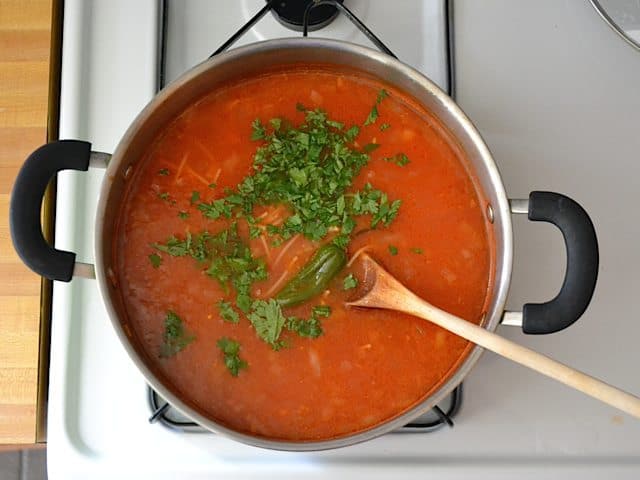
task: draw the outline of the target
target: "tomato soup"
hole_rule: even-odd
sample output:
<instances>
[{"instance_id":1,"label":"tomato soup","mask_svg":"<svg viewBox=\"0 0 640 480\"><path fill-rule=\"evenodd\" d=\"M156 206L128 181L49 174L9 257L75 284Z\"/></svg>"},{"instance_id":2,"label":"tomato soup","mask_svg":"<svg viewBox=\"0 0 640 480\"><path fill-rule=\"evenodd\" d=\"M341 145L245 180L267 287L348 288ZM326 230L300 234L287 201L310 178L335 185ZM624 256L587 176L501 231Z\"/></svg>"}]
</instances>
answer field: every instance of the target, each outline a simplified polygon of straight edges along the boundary
<instances>
[{"instance_id":1,"label":"tomato soup","mask_svg":"<svg viewBox=\"0 0 640 480\"><path fill-rule=\"evenodd\" d=\"M471 349L469 342L423 320L395 312L349 308L344 304L361 286L363 274L359 256L365 251L413 291L438 307L479 324L488 305L493 266L493 241L484 216L485 201L465 166L463 154L451 136L432 115L393 87L356 73L330 71L320 66L301 66L231 83L200 99L164 128L140 163L126 193L114 248L115 270L130 323L151 364L192 404L216 421L238 431L276 439L299 441L334 438L369 429L406 411L434 391L452 374Z\"/></svg>"}]
</instances>

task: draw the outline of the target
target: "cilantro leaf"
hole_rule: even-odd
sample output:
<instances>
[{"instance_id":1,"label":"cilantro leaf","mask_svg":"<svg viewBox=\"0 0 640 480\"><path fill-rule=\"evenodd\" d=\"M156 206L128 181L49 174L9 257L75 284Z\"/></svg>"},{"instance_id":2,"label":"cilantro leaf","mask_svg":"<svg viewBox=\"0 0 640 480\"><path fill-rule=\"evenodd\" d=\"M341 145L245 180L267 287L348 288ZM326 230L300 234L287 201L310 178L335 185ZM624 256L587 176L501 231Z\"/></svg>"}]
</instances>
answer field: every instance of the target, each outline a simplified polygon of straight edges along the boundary
<instances>
[{"instance_id":1,"label":"cilantro leaf","mask_svg":"<svg viewBox=\"0 0 640 480\"><path fill-rule=\"evenodd\" d=\"M389 253L393 256L397 255L398 253L398 249L397 247L393 245L389 245L388 247Z\"/></svg>"},{"instance_id":2,"label":"cilantro leaf","mask_svg":"<svg viewBox=\"0 0 640 480\"><path fill-rule=\"evenodd\" d=\"M220 311L221 317L226 321L232 323L239 323L239 315L232 307L230 303L223 300L221 300L216 304Z\"/></svg>"},{"instance_id":3,"label":"cilantro leaf","mask_svg":"<svg viewBox=\"0 0 640 480\"><path fill-rule=\"evenodd\" d=\"M226 368L228 369L232 376L237 377L241 369L245 369L249 366L246 361L240 358L239 353L241 348L239 342L226 337L221 337L216 343L217 347L222 351Z\"/></svg>"},{"instance_id":4,"label":"cilantro leaf","mask_svg":"<svg viewBox=\"0 0 640 480\"><path fill-rule=\"evenodd\" d=\"M320 322L317 318L313 318L306 320L295 317L289 317L286 322L286 328L302 337L312 338L316 338L322 335L323 333L322 327Z\"/></svg>"},{"instance_id":5,"label":"cilantro leaf","mask_svg":"<svg viewBox=\"0 0 640 480\"><path fill-rule=\"evenodd\" d=\"M250 137L252 141L261 140L265 138L266 133L265 128L262 124L260 120L261 119L255 119L252 123L252 132L251 137Z\"/></svg>"},{"instance_id":6,"label":"cilantro leaf","mask_svg":"<svg viewBox=\"0 0 640 480\"><path fill-rule=\"evenodd\" d=\"M190 198L190 202L192 205L196 203L200 198L200 194L199 191L192 191L191 197Z\"/></svg>"},{"instance_id":7,"label":"cilantro leaf","mask_svg":"<svg viewBox=\"0 0 640 480\"><path fill-rule=\"evenodd\" d=\"M317 317L322 317L326 318L330 316L331 312L331 307L327 305L318 305L313 307L312 311L312 315L316 316Z\"/></svg>"},{"instance_id":8,"label":"cilantro leaf","mask_svg":"<svg viewBox=\"0 0 640 480\"><path fill-rule=\"evenodd\" d=\"M168 311L165 321L165 330L163 336L163 342L160 349L160 357L165 358L172 356L181 351L195 339L194 335L188 333L185 329L182 321L178 315L172 311Z\"/></svg>"},{"instance_id":9,"label":"cilantro leaf","mask_svg":"<svg viewBox=\"0 0 640 480\"><path fill-rule=\"evenodd\" d=\"M402 153L400 153L390 157L388 157L384 158L385 161L394 163L399 166L403 167L409 163L410 163L410 161L406 154Z\"/></svg>"},{"instance_id":10,"label":"cilantro leaf","mask_svg":"<svg viewBox=\"0 0 640 480\"><path fill-rule=\"evenodd\" d=\"M157 268L161 265L162 261L162 257L155 253L151 253L148 257L153 267L153 268Z\"/></svg>"},{"instance_id":11,"label":"cilantro leaf","mask_svg":"<svg viewBox=\"0 0 640 480\"><path fill-rule=\"evenodd\" d=\"M390 124L386 123L384 123L380 125L380 131L384 131L388 129L389 127L390 129Z\"/></svg>"},{"instance_id":12,"label":"cilantro leaf","mask_svg":"<svg viewBox=\"0 0 640 480\"><path fill-rule=\"evenodd\" d=\"M424 252L422 248L417 248L415 247L410 249L413 253L418 254L423 254L423 252Z\"/></svg>"},{"instance_id":13,"label":"cilantro leaf","mask_svg":"<svg viewBox=\"0 0 640 480\"><path fill-rule=\"evenodd\" d=\"M231 218L232 210L231 205L224 199L217 199L212 201L209 203L199 203L197 207L202 213L206 217L210 219L217 219L223 216L227 218Z\"/></svg>"},{"instance_id":14,"label":"cilantro leaf","mask_svg":"<svg viewBox=\"0 0 640 480\"><path fill-rule=\"evenodd\" d=\"M185 219L189 217L189 213L185 211L179 211L178 213L178 217L182 219Z\"/></svg>"},{"instance_id":15,"label":"cilantro leaf","mask_svg":"<svg viewBox=\"0 0 640 480\"><path fill-rule=\"evenodd\" d=\"M279 338L286 320L282 312L280 304L274 298L267 301L263 300L255 300L251 307L251 311L248 316L257 334L262 340L271 345L274 350L278 350L281 346L279 342Z\"/></svg>"},{"instance_id":16,"label":"cilantro leaf","mask_svg":"<svg viewBox=\"0 0 640 480\"><path fill-rule=\"evenodd\" d=\"M313 307L311 317L307 320L294 317L287 318L285 326L290 331L296 333L301 337L316 338L323 334L323 331L320 319L329 317L331 313L331 308L326 305L318 305Z\"/></svg>"},{"instance_id":17,"label":"cilantro leaf","mask_svg":"<svg viewBox=\"0 0 640 480\"><path fill-rule=\"evenodd\" d=\"M381 146L380 145L380 144L373 143L369 143L364 146L362 150L363 150L363 152L368 154L374 151Z\"/></svg>"},{"instance_id":18,"label":"cilantro leaf","mask_svg":"<svg viewBox=\"0 0 640 480\"><path fill-rule=\"evenodd\" d=\"M346 290L352 289L357 287L358 283L359 283L357 279L353 274L350 274L344 278L343 283L343 289Z\"/></svg>"},{"instance_id":19,"label":"cilantro leaf","mask_svg":"<svg viewBox=\"0 0 640 480\"><path fill-rule=\"evenodd\" d=\"M172 256L183 256L187 255L191 247L191 243L192 239L191 234L187 232L185 239L181 240L174 236L169 237L166 244L162 245L157 243L152 244L153 247L160 251L168 254Z\"/></svg>"},{"instance_id":20,"label":"cilantro leaf","mask_svg":"<svg viewBox=\"0 0 640 480\"><path fill-rule=\"evenodd\" d=\"M378 93L375 103L367 118L364 123L365 126L373 124L377 119L379 115L378 108L376 108L380 105L381 101L389 95L385 89L381 89Z\"/></svg>"},{"instance_id":21,"label":"cilantro leaf","mask_svg":"<svg viewBox=\"0 0 640 480\"><path fill-rule=\"evenodd\" d=\"M158 171L158 173L159 175L164 176L168 176L170 172L169 171L167 168L163 168Z\"/></svg>"}]
</instances>

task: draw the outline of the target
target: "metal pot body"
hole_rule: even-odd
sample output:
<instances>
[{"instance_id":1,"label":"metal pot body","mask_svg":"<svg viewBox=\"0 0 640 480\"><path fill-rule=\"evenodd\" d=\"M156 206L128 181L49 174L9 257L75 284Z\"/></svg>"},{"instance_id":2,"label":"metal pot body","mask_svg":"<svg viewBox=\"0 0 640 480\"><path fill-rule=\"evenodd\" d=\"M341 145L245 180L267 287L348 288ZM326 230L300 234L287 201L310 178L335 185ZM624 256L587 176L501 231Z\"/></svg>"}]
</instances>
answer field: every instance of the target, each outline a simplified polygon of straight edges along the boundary
<instances>
[{"instance_id":1,"label":"metal pot body","mask_svg":"<svg viewBox=\"0 0 640 480\"><path fill-rule=\"evenodd\" d=\"M305 442L271 440L230 429L202 413L197 407L157 376L132 332L114 272L112 248L119 214L128 182L135 174L137 163L143 158L148 146L167 123L171 121L195 101L229 81L263 74L275 67L311 63L335 66L339 70L358 70L369 76L377 77L409 95L435 116L457 141L464 154L465 167L488 203L483 207L495 243L493 282L490 285L488 308L482 326L493 332L502 319L511 278L513 247L511 209L529 214L530 218L557 223L564 234L564 228L552 219L554 208L537 218L532 218L532 202L508 200L497 166L476 128L452 99L425 76L392 57L351 43L326 39L292 38L260 42L218 55L193 68L164 89L143 109L123 137L109 162L100 193L95 227L95 275L107 311L120 340L151 387L175 407L207 429L255 446L273 449L303 451L330 449L359 443L399 428L437 405L470 371L482 353L482 348L474 345L457 370L434 392L411 409L368 430L335 439ZM83 142L59 142L42 147L27 160L17 180L11 201L11 227L16 248L23 259L34 270L51 279L70 281L72 273L82 273L82 266L74 265L73 253L54 250L31 228L38 222L34 202L24 202L43 190L47 179L63 168L86 169L89 163L89 147ZM549 306L560 299L565 304L567 295L574 295L577 288L587 298L578 305L564 312L564 323L552 323L539 328L541 312L531 316L531 333L548 333L565 327L579 317L588 304L595 285L595 272L576 271L569 259L564 287L571 289L550 302L524 307L541 307L547 315ZM551 199L538 199L538 203L546 205L565 199L569 204L569 210L578 207L591 228L585 235L593 237L593 245L584 252L572 248L566 234L568 257L571 256L575 263L589 263L597 273L597 243L587 214L576 203L559 194L533 192L557 196ZM45 174L33 166L44 162L39 157L58 158ZM516 324L522 314L507 314L507 321ZM576 287L570 280L570 277L582 277L582 283ZM568 223L586 224L583 218ZM82 158L74 163L67 158Z\"/></svg>"}]
</instances>

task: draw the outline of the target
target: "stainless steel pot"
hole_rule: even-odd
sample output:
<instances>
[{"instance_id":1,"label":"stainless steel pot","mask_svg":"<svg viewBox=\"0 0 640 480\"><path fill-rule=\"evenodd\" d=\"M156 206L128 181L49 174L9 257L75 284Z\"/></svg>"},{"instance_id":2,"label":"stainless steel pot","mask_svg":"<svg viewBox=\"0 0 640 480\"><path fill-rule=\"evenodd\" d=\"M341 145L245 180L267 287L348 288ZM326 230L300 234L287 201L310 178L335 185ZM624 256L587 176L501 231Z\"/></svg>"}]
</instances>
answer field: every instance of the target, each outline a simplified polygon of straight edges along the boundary
<instances>
[{"instance_id":1,"label":"stainless steel pot","mask_svg":"<svg viewBox=\"0 0 640 480\"><path fill-rule=\"evenodd\" d=\"M596 282L598 267L598 248L594 229L588 215L576 202L562 195L549 192L532 192L528 200L508 200L498 170L488 149L475 127L453 100L423 75L390 56L361 46L334 40L296 38L267 41L232 50L205 61L162 90L143 110L129 128L110 159L102 185L95 226L95 275L103 300L116 332L131 358L153 388L172 404L203 427L248 444L274 449L303 451L336 448L358 443L399 428L432 408L463 380L484 350L476 346L452 376L435 392L413 408L392 419L366 431L330 440L298 442L272 440L232 430L216 422L155 374L132 332L112 267L112 250L114 231L125 188L145 150L162 128L196 100L217 87L234 79L263 73L274 66L301 63L324 63L343 69L356 69L388 82L413 97L436 116L458 141L466 155L468 171L483 191L488 201L484 208L495 239L496 247L495 269L489 308L483 322L484 328L494 331L500 322L521 326L526 333L550 333L567 327L580 317L590 301ZM45 242L40 229L39 210L44 189L49 179L62 169L86 170L90 164L105 164L109 156L90 153L90 143L76 141L59 141L41 147L28 158L17 178L11 199L10 218L14 244L23 261L37 273L54 280L70 281L73 275L93 276L93 266L85 264L77 264L73 253L56 250ZM504 308L511 278L513 248L511 213L527 213L530 219L555 223L563 233L567 249L567 266L565 280L558 296L545 304L526 304L521 312L505 312Z\"/></svg>"}]
</instances>

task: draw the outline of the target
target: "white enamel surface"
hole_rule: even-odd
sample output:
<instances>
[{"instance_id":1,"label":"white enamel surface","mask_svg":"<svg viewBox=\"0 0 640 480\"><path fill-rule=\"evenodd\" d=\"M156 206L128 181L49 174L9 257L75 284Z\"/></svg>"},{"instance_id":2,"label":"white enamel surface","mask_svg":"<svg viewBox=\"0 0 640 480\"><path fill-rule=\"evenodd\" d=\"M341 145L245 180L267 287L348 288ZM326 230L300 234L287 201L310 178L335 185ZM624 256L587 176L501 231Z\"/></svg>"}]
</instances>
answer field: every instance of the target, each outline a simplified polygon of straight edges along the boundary
<instances>
[{"instance_id":1,"label":"white enamel surface","mask_svg":"<svg viewBox=\"0 0 640 480\"><path fill-rule=\"evenodd\" d=\"M444 429L434 434L390 434L364 444L335 451L292 454L247 447L212 434L176 434L158 425L149 425L145 383L116 338L92 280L75 279L69 284L54 284L48 443L49 478L70 479L328 478L387 478L392 475L410 478L548 478L553 471L560 478L638 478L640 474L640 423L594 401L487 353L465 382L465 403L453 430ZM640 262L637 246L640 231L635 204L638 187L640 136L636 133L640 108L640 55L609 29L587 2L524 2L459 0L455 2L458 100L483 133L502 171L507 189L511 197L525 197L532 188L553 189L576 197L592 215L601 240L601 281L587 316L569 330L551 337L526 337L516 330L501 328L499 332L639 394L637 341L640 329L633 306L640 284L635 273ZM65 7L61 137L91 140L96 150L112 151L125 128L154 91L158 4L152 0L66 0ZM511 307L553 296L560 283L564 259L560 237L550 226L534 225L515 217L516 262ZM102 172L60 174L56 233L57 247L77 251L79 261L91 262L94 214ZM187 68L214 50L245 20L221 9L216 13L198 13L213 2L189 0L183 18L197 23L183 24L184 42L175 53L174 68ZM352 10L363 15L400 58L428 73L423 35L402 26L399 13L384 13L390 1L351 1ZM412 22L443 12L440 2L405 2L423 6L402 14ZM262 0L216 0L216 6L253 11ZM322 34L331 37L341 28L338 20ZM265 35L280 26L266 24L258 34ZM376 10L384 14L375 18L366 17ZM207 35L211 45L201 45Z\"/></svg>"}]
</instances>

